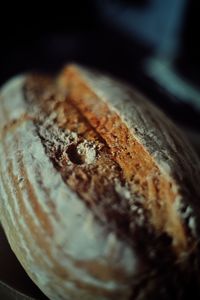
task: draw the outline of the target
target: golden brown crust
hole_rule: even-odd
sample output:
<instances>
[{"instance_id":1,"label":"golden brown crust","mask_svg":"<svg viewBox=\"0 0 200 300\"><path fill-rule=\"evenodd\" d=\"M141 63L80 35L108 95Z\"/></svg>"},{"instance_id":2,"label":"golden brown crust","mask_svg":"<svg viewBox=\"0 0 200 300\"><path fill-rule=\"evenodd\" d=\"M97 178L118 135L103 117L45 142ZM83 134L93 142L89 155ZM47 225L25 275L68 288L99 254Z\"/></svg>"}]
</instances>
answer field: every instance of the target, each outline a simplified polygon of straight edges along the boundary
<instances>
[{"instance_id":1,"label":"golden brown crust","mask_svg":"<svg viewBox=\"0 0 200 300\"><path fill-rule=\"evenodd\" d=\"M71 67L66 69L60 80L66 87L68 91L68 96L73 103L78 107L80 111L87 119L91 125L106 142L110 149L113 156L122 169L127 182L130 184L133 192L138 194L146 199L144 206L151 214L151 221L157 230L168 234L172 237L176 250L182 252L189 246L185 232L184 224L175 210L173 206L174 202L177 197L178 191L173 187L177 185L173 178L169 178L161 171L151 155L146 150L142 144L137 141L133 134L115 111L98 97L89 87L83 79L76 68Z\"/></svg>"}]
</instances>

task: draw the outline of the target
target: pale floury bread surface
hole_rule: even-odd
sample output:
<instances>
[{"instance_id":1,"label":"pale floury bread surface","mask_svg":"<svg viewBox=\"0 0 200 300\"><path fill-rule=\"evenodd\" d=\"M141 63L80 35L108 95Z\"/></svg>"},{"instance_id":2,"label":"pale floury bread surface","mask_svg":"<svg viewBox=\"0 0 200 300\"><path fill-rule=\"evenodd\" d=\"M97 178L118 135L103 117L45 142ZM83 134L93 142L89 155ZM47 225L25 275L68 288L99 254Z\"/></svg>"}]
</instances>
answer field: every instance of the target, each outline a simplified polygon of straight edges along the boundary
<instances>
[{"instance_id":1,"label":"pale floury bread surface","mask_svg":"<svg viewBox=\"0 0 200 300\"><path fill-rule=\"evenodd\" d=\"M50 299L100 299L174 299L183 299L192 282L198 286L199 208L200 195L198 183L200 176L199 162L189 144L166 116L134 90L119 82L108 77L75 65L69 65L55 78L38 75L17 76L2 87L0 97L0 218L10 244L17 257L31 278Z\"/></svg>"}]
</instances>

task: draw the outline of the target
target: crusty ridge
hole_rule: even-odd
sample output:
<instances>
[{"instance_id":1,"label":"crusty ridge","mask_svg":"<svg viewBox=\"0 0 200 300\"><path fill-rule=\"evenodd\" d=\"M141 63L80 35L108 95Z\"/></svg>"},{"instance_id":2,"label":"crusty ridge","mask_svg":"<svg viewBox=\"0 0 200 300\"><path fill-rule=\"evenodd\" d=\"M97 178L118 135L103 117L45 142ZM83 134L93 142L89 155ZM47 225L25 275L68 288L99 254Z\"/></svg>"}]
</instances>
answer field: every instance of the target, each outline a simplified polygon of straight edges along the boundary
<instances>
[{"instance_id":1,"label":"crusty ridge","mask_svg":"<svg viewBox=\"0 0 200 300\"><path fill-rule=\"evenodd\" d=\"M193 209L197 204L199 200L199 191L196 184L192 181L192 174L200 175L200 170L198 164L193 163L198 161L190 146L185 150L186 143L174 126L162 113L144 99L135 91L120 83L100 74L74 66L70 66L65 69L60 77L59 82L60 86L67 90L68 97L78 106L82 113L89 121L94 128L107 142L116 160L122 168L129 183L131 183L134 190L145 196L147 200L145 204L152 214L152 221L155 227L160 231L164 231L172 237L174 247L183 252L187 249L188 243L185 232L189 231L195 235L197 225L194 216ZM187 199L194 198L195 194L195 199L189 204ZM185 185L182 183L184 177Z\"/></svg>"}]
</instances>

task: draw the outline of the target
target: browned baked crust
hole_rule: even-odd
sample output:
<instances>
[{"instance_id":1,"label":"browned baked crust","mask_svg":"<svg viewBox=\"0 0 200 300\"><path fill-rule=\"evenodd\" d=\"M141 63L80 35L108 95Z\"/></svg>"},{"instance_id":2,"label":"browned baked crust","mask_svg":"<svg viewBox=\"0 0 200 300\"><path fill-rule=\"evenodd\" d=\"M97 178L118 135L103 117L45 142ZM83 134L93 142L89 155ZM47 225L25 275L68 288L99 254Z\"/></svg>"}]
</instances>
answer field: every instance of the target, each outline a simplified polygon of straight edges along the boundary
<instances>
[{"instance_id":1,"label":"browned baked crust","mask_svg":"<svg viewBox=\"0 0 200 300\"><path fill-rule=\"evenodd\" d=\"M77 66L67 66L56 79L34 75L16 78L3 87L0 102L1 107L0 116L0 203L1 207L0 218L12 248L29 275L50 299L183 299L192 282L198 284L198 271L199 201L200 197L198 183L200 172L198 161L194 152L175 127L161 112L134 90L110 78Z\"/></svg>"}]
</instances>

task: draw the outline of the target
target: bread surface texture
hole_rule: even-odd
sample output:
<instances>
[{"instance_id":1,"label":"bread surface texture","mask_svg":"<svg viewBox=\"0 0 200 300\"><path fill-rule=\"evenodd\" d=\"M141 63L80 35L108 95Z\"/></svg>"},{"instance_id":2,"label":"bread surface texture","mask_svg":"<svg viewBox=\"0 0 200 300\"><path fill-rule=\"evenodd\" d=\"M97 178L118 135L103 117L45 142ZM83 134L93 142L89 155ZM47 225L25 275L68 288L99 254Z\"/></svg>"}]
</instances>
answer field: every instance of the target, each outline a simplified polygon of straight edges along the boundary
<instances>
[{"instance_id":1,"label":"bread surface texture","mask_svg":"<svg viewBox=\"0 0 200 300\"><path fill-rule=\"evenodd\" d=\"M110 77L77 65L68 65L55 77L36 74L31 74L14 77L2 87L0 94L0 220L12 249L29 276L50 299L67 300L105 300L186 299L191 289L198 288L199 282L199 209L200 193L198 183L200 176L199 162L193 150L174 124L159 110L134 89Z\"/></svg>"}]
</instances>

